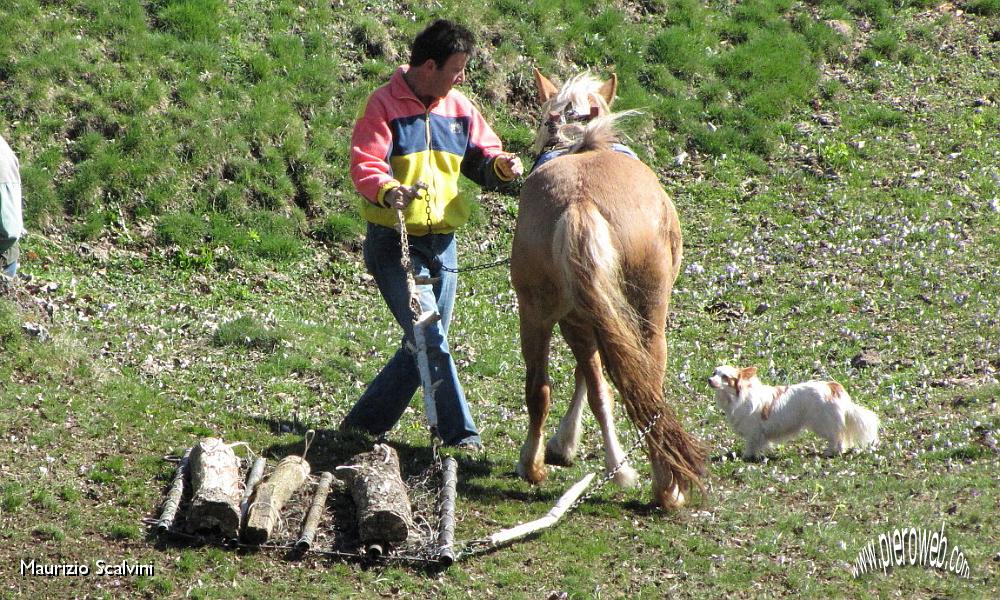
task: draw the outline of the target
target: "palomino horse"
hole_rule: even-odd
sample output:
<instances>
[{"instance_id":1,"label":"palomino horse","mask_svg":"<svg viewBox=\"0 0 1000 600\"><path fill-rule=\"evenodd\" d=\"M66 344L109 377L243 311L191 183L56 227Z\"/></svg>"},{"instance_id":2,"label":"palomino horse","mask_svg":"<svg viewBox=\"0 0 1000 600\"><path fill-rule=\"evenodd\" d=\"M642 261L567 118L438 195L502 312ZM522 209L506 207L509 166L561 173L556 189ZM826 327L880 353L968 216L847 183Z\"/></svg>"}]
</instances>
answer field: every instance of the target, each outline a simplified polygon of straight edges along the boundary
<instances>
[{"instance_id":1,"label":"palomino horse","mask_svg":"<svg viewBox=\"0 0 1000 600\"><path fill-rule=\"evenodd\" d=\"M547 370L552 330L557 323L577 362L575 394L557 434L548 442L544 459L551 464L569 464L578 446L582 401L586 398L602 429L606 454L605 467L610 474L625 459L613 423L613 396L601 373L603 363L617 388L631 420L641 432L654 422L645 439L652 468L654 502L665 508L681 507L692 486L701 489L707 450L683 429L665 400L662 389L666 360L665 326L673 283L679 272L683 240L676 210L653 172L616 141L615 121L626 113L611 113L610 106L617 88L616 76L603 83L586 73L572 78L560 90L536 70L535 77L545 117L536 137L536 150L563 149L564 153L536 168L523 184L511 258L511 278L518 297L522 351L526 366L526 401L530 423L518 466L519 475L536 484L546 476L541 441L551 399ZM616 484L634 486L637 473L626 463L615 473Z\"/></svg>"}]
</instances>

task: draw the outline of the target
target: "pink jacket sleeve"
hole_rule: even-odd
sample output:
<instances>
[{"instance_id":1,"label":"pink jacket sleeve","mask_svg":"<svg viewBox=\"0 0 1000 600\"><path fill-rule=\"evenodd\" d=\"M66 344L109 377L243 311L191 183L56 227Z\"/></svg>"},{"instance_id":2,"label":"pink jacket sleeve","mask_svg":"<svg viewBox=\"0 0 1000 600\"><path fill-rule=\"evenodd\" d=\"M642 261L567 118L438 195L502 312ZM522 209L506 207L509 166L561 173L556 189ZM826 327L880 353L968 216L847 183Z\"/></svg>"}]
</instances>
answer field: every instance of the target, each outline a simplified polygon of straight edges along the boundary
<instances>
[{"instance_id":1,"label":"pink jacket sleeve","mask_svg":"<svg viewBox=\"0 0 1000 600\"><path fill-rule=\"evenodd\" d=\"M351 148L350 173L354 186L369 202L379 205L379 192L396 181L391 175L387 159L391 149L392 137L384 106L374 95L369 100L362 118L357 121L352 135Z\"/></svg>"}]
</instances>

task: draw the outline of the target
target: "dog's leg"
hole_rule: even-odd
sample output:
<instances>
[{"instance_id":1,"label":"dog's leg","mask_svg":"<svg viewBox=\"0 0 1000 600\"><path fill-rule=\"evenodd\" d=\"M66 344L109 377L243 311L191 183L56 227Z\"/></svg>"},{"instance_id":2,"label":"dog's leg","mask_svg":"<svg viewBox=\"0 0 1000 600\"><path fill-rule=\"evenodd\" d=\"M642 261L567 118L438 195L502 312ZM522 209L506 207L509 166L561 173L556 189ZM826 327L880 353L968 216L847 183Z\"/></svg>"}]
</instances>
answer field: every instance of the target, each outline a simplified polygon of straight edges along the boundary
<instances>
[{"instance_id":1,"label":"dog's leg","mask_svg":"<svg viewBox=\"0 0 1000 600\"><path fill-rule=\"evenodd\" d=\"M823 454L824 457L829 458L842 454L844 450L842 440L835 438L831 438L827 440L828 444Z\"/></svg>"},{"instance_id":2,"label":"dog's leg","mask_svg":"<svg viewBox=\"0 0 1000 600\"><path fill-rule=\"evenodd\" d=\"M758 460L764 456L771 445L764 439L760 437L754 436L746 438L743 453L743 459L749 461L754 461Z\"/></svg>"}]
</instances>

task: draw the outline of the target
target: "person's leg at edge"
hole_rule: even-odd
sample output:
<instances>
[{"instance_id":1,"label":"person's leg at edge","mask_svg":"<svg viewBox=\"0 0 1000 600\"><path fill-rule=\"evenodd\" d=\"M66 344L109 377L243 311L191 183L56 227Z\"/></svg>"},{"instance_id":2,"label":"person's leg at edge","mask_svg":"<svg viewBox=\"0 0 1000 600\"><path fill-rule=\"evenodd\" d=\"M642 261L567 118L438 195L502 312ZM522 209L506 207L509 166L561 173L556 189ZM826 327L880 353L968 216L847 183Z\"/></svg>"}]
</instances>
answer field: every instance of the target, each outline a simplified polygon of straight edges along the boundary
<instances>
[{"instance_id":1,"label":"person's leg at edge","mask_svg":"<svg viewBox=\"0 0 1000 600\"><path fill-rule=\"evenodd\" d=\"M376 435L390 430L400 418L420 385L420 379L415 358L406 346L406 339L412 339L412 319L405 273L400 264L399 233L389 228L369 224L364 245L364 257L367 270L374 278L383 297L395 318L405 332L399 349L368 386L341 424L341 429L360 429Z\"/></svg>"},{"instance_id":2,"label":"person's leg at edge","mask_svg":"<svg viewBox=\"0 0 1000 600\"><path fill-rule=\"evenodd\" d=\"M438 431L446 445L481 445L481 440L462 387L459 381L456 367L447 340L447 333L453 311L457 287L458 274L441 268L455 269L457 264L457 252L454 234L437 234L428 237L428 275L441 278L434 286L425 286L421 294L421 304L427 310L427 304L433 302L442 318L438 325L427 330L428 359L431 365L433 379L441 382L435 393L435 402L438 414Z\"/></svg>"},{"instance_id":3,"label":"person's leg at edge","mask_svg":"<svg viewBox=\"0 0 1000 600\"><path fill-rule=\"evenodd\" d=\"M0 271L6 276L13 279L17 274L19 255L19 241L15 239L13 242L0 240L0 248L4 248L0 253Z\"/></svg>"}]
</instances>

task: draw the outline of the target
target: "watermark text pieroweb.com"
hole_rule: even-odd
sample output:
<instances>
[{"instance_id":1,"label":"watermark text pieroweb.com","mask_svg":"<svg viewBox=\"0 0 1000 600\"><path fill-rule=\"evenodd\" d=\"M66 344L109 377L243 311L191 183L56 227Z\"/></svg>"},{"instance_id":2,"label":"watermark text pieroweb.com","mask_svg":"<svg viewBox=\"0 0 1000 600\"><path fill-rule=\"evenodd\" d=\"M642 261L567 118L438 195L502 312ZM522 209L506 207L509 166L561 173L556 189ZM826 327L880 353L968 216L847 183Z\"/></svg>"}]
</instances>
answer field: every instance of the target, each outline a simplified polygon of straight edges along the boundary
<instances>
[{"instance_id":1,"label":"watermark text pieroweb.com","mask_svg":"<svg viewBox=\"0 0 1000 600\"><path fill-rule=\"evenodd\" d=\"M919 566L937 569L965 578L970 578L970 566L963 552L957 544L950 545L942 523L940 531L931 531L909 527L887 531L867 543L858 554L850 570L854 578L858 578L868 573L881 570L885 575L892 567Z\"/></svg>"}]
</instances>

